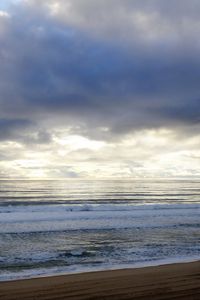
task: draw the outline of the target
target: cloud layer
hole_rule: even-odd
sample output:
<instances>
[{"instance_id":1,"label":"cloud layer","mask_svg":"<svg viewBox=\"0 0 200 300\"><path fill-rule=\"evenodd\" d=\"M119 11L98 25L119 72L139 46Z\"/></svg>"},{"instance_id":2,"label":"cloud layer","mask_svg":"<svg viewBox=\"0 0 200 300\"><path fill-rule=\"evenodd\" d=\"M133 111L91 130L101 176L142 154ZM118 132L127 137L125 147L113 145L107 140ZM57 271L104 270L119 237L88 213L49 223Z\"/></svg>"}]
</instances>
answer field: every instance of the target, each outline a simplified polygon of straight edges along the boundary
<instances>
[{"instance_id":1,"label":"cloud layer","mask_svg":"<svg viewBox=\"0 0 200 300\"><path fill-rule=\"evenodd\" d=\"M195 163L187 174L198 174L196 169L200 116L200 66L199 51L200 46L198 36L200 25L199 19L200 1L156 0L125 1L111 0L104 1L80 0L55 1L20 0L22 1L7 1L7 5L2 2L0 9L0 131L2 167L5 171L2 176L10 176L11 170L15 170L16 176L27 176L27 168L34 177L33 167L40 174L44 173L51 177L58 176L86 176L98 169L99 176L122 174L132 176L151 172L154 176L153 162L164 154L175 157L181 151ZM73 138L78 136L81 144L82 138L89 139L83 148L71 149L68 143L63 146L58 142L67 137ZM187 160L176 158L178 166L165 174L185 173L181 162ZM101 148L91 149L89 145L93 141L103 143ZM148 142L139 142L139 135L145 135ZM164 135L165 143L160 146L160 135ZM31 166L22 170L24 165L28 166L27 160L32 160ZM162 167L158 165L156 176L160 174ZM109 169L103 166L107 156L106 163L111 165ZM179 149L171 150L171 142ZM115 150L120 151L120 155L112 155ZM15 156L12 142L17 147ZM20 166L21 157L25 159ZM18 147L22 148L19 156ZM154 138L149 140L153 132ZM59 151L65 153L60 156ZM182 146L177 144L182 141Z\"/></svg>"}]
</instances>

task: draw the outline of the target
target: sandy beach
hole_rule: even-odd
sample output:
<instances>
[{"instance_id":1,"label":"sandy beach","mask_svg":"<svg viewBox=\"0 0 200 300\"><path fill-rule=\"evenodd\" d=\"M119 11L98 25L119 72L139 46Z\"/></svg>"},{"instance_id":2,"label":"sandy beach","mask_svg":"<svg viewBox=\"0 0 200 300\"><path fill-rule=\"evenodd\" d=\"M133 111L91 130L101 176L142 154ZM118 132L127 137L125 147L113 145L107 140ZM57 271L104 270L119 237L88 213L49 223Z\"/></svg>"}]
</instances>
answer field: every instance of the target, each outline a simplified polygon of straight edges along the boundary
<instances>
[{"instance_id":1,"label":"sandy beach","mask_svg":"<svg viewBox=\"0 0 200 300\"><path fill-rule=\"evenodd\" d=\"M85 273L81 274L56 276L6 282L0 282L0 299L5 300L13 300L32 299L42 300L53 299L57 300L72 299L78 300L85 299L97 299L101 300L106 299L155 299L180 299L184 300L196 299L200 299L200 260L198 262L175 264L135 269L130 269Z\"/></svg>"}]
</instances>

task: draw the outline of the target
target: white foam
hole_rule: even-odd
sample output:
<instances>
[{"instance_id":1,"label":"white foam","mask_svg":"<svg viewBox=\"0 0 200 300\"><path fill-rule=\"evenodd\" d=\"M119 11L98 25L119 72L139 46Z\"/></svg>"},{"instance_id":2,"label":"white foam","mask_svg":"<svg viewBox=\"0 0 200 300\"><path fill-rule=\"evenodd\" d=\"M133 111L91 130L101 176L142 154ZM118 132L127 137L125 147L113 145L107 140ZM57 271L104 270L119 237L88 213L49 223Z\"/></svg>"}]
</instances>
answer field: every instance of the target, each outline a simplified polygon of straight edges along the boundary
<instances>
[{"instance_id":1,"label":"white foam","mask_svg":"<svg viewBox=\"0 0 200 300\"><path fill-rule=\"evenodd\" d=\"M28 270L24 270L20 272L14 273L16 272L5 272L2 276L0 273L0 281L11 281L21 279L35 278L52 276L76 274L91 272L100 271L117 270L148 267L154 266L167 265L177 263L188 263L198 261L200 260L200 256L193 256L191 257L185 256L181 257L174 257L157 260L151 261L140 262L132 264L101 264L101 266L84 266L80 265L64 267L55 267L47 269L45 268L41 268Z\"/></svg>"},{"instance_id":2,"label":"white foam","mask_svg":"<svg viewBox=\"0 0 200 300\"><path fill-rule=\"evenodd\" d=\"M52 205L48 204L44 205L17 205L11 206L13 205L5 206L0 206L0 215L1 213L24 212L39 212L43 211L48 212L61 212L66 211L70 212L89 211L128 211L135 210L133 211L140 210L147 210L168 209L172 210L177 209L198 209L200 208L200 204L189 204L191 203L184 204L180 203L180 204L175 203L171 204L150 204L146 203L142 205L131 203L133 204L78 204L74 205L68 204L62 204Z\"/></svg>"},{"instance_id":3,"label":"white foam","mask_svg":"<svg viewBox=\"0 0 200 300\"><path fill-rule=\"evenodd\" d=\"M86 229L101 229L124 228L162 226L175 226L179 224L187 224L191 225L199 222L200 205L189 204L171 205L145 205L141 206L129 205L107 205L78 205L74 206L66 205L58 205L54 206L50 205L26 206L15 206L7 208L1 207L0 222L1 233L35 232L42 231L77 230Z\"/></svg>"}]
</instances>

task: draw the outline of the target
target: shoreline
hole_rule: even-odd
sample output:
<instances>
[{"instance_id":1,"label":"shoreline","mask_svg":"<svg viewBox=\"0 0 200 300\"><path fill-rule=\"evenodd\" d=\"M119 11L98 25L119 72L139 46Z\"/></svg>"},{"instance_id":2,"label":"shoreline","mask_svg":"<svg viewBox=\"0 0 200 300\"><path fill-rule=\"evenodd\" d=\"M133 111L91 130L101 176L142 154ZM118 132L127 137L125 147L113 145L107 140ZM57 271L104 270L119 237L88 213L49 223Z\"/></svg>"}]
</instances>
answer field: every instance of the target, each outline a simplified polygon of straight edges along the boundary
<instances>
[{"instance_id":1,"label":"shoreline","mask_svg":"<svg viewBox=\"0 0 200 300\"><path fill-rule=\"evenodd\" d=\"M141 268L137 268L110 270L63 275L49 276L0 282L0 299L6 300L29 299L36 299L40 300L47 299L64 299L74 299L78 300L87 299L161 299L199 299L200 295L200 261L191 262L177 263L155 266L149 266Z\"/></svg>"},{"instance_id":2,"label":"shoreline","mask_svg":"<svg viewBox=\"0 0 200 300\"><path fill-rule=\"evenodd\" d=\"M17 273L22 275L13 276L13 272L12 275L8 275L8 278L4 279L0 279L0 283L17 281L41 278L47 278L51 277L64 276L82 274L101 272L105 272L109 271L137 269L152 267L156 267L168 265L178 264L182 264L196 262L200 261L200 257L195 256L193 257L188 257L182 258L178 260L177 258L171 259L163 259L154 261L150 261L145 263L125 264L114 265L111 267L107 267L105 266L101 268L84 268L82 269L69 271L69 270L60 270L49 272L42 272L40 269L40 273L32 274L31 276L30 272L28 275L20 273L21 272Z\"/></svg>"}]
</instances>

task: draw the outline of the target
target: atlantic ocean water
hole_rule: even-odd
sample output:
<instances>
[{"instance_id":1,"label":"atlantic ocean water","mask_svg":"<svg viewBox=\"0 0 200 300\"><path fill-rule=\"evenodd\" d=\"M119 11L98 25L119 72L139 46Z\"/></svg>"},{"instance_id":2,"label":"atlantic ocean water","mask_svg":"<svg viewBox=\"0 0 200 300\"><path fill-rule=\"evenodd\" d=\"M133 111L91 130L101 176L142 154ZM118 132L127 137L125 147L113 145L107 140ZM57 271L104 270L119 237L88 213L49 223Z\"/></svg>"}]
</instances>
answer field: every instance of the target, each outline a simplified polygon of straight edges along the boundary
<instances>
[{"instance_id":1,"label":"atlantic ocean water","mask_svg":"<svg viewBox=\"0 0 200 300\"><path fill-rule=\"evenodd\" d=\"M179 179L135 180L75 180L0 180L0 280L7 280L49 275L121 268L135 267L196 260L200 259L200 180Z\"/></svg>"}]
</instances>

